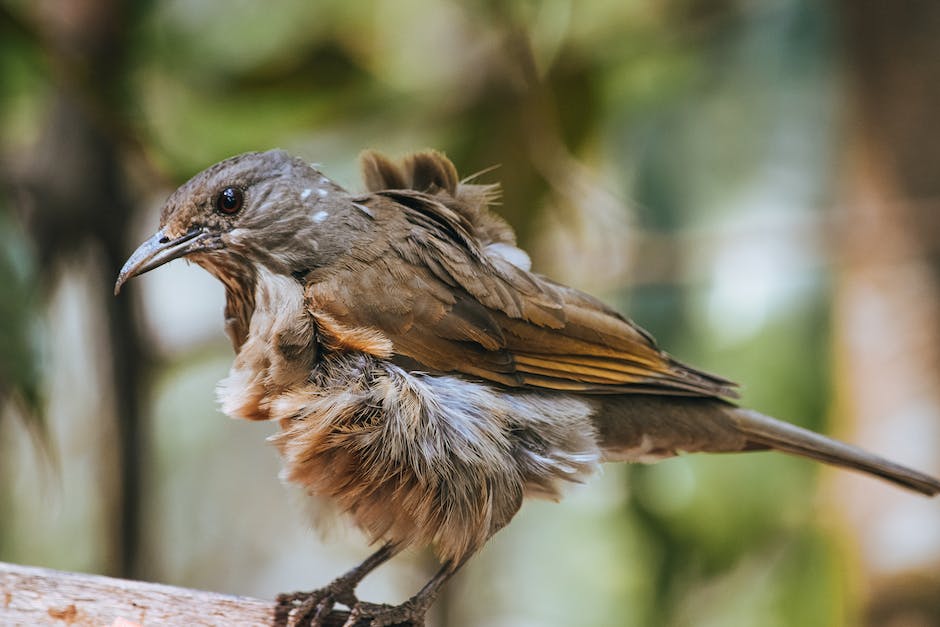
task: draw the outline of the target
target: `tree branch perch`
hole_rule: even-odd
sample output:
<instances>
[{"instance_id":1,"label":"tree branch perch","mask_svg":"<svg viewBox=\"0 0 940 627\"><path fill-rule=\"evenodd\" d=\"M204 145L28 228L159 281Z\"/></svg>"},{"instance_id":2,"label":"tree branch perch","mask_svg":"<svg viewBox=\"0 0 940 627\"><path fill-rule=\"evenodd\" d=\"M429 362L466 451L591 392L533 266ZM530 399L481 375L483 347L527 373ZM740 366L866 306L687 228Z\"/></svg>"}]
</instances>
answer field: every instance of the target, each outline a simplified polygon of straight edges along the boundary
<instances>
[{"instance_id":1,"label":"tree branch perch","mask_svg":"<svg viewBox=\"0 0 940 627\"><path fill-rule=\"evenodd\" d=\"M0 625L30 625L84 627L105 627L120 623L119 618L143 626L176 627L226 625L281 627L286 625L288 608L271 601L194 590L158 584L24 566L0 562ZM328 616L325 627L341 626L348 616L348 612L334 611Z\"/></svg>"}]
</instances>

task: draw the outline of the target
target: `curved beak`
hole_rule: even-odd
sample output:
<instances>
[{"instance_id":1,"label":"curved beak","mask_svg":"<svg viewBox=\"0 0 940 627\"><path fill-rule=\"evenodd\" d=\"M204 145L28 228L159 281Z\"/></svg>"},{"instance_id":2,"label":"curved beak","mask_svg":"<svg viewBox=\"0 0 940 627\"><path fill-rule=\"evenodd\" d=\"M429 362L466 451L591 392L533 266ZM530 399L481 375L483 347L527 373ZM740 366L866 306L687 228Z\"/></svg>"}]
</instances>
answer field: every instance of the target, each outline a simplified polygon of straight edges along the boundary
<instances>
[{"instance_id":1,"label":"curved beak","mask_svg":"<svg viewBox=\"0 0 940 627\"><path fill-rule=\"evenodd\" d=\"M132 277L145 273L170 261L196 251L218 248L211 238L210 233L203 227L196 227L174 240L165 235L163 228L158 231L135 250L122 268L117 279L114 290L116 296L125 282Z\"/></svg>"}]
</instances>

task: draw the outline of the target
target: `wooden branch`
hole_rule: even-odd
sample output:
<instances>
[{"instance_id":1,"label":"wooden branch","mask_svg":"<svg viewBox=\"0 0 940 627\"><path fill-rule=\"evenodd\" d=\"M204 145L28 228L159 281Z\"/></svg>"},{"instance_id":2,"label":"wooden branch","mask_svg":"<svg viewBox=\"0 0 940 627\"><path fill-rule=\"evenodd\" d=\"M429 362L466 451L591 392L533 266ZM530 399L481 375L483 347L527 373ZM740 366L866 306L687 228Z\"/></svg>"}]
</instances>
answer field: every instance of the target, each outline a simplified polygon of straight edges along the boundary
<instances>
[{"instance_id":1,"label":"wooden branch","mask_svg":"<svg viewBox=\"0 0 940 627\"><path fill-rule=\"evenodd\" d=\"M288 607L275 602L149 583L11 564L0 562L0 625L38 625L79 627L192 626L232 625L281 627L286 626ZM348 616L348 612L333 611L327 618L323 627L341 626Z\"/></svg>"}]
</instances>

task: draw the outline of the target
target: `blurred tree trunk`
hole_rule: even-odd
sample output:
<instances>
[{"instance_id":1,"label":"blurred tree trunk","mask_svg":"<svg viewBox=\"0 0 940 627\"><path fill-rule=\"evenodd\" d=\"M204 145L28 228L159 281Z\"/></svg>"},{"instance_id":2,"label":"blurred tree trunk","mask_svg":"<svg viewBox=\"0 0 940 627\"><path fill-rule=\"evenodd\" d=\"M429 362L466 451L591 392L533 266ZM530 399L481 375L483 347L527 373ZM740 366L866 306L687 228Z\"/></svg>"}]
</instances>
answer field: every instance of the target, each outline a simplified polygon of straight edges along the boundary
<instances>
[{"instance_id":1,"label":"blurred tree trunk","mask_svg":"<svg viewBox=\"0 0 940 627\"><path fill-rule=\"evenodd\" d=\"M840 0L837 4L848 74L847 92L853 111L847 131L845 209L839 235L842 262L838 270L836 296L836 395L841 415L853 422L851 440L935 475L940 469L940 144L934 124L940 103L940 4L933 0L894 2ZM839 480L839 492L859 553L858 592L867 606L859 625L940 625L940 504L853 477Z\"/></svg>"},{"instance_id":2,"label":"blurred tree trunk","mask_svg":"<svg viewBox=\"0 0 940 627\"><path fill-rule=\"evenodd\" d=\"M105 509L107 552L102 561L106 573L130 577L135 576L140 534L142 433L139 401L145 352L143 341L134 324L130 299L115 299L110 293L110 282L127 252L125 235L133 209L121 146L130 139L122 135L122 114L126 106L125 82L128 53L127 38L136 4L116 0L46 1L24 8L20 32L41 48L52 71L54 85L43 133L20 175L26 198L24 209L39 259L42 289L55 290L59 272L92 250L95 278L106 277L94 312L106 319L108 342L97 355L82 355L89 368L95 368L94 358L102 354L110 372L103 375L110 389L100 391L102 397L113 399L113 412L86 428L100 430L102 440L97 461L102 480L96 487Z\"/></svg>"}]
</instances>

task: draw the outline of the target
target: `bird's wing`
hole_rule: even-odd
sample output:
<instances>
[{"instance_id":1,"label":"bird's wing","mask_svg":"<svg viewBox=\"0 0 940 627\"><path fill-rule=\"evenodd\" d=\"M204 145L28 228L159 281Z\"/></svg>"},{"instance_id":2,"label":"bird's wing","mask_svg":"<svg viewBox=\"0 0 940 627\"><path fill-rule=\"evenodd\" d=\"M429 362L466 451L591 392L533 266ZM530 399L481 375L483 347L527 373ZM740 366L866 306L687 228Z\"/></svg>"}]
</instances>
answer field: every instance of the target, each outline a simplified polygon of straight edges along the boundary
<instances>
[{"instance_id":1,"label":"bird's wing","mask_svg":"<svg viewBox=\"0 0 940 627\"><path fill-rule=\"evenodd\" d=\"M372 246L368 258L360 253L309 280L307 288L308 307L317 321L327 347L358 350L400 360L419 370L458 373L514 387L531 387L605 394L625 392L726 397L735 395L733 383L683 365L658 349L647 333L593 297L545 279L513 264L513 255L483 245L466 216L448 207L432 194L403 190L377 192L357 199L377 221L377 231L391 235L379 245Z\"/></svg>"}]
</instances>

